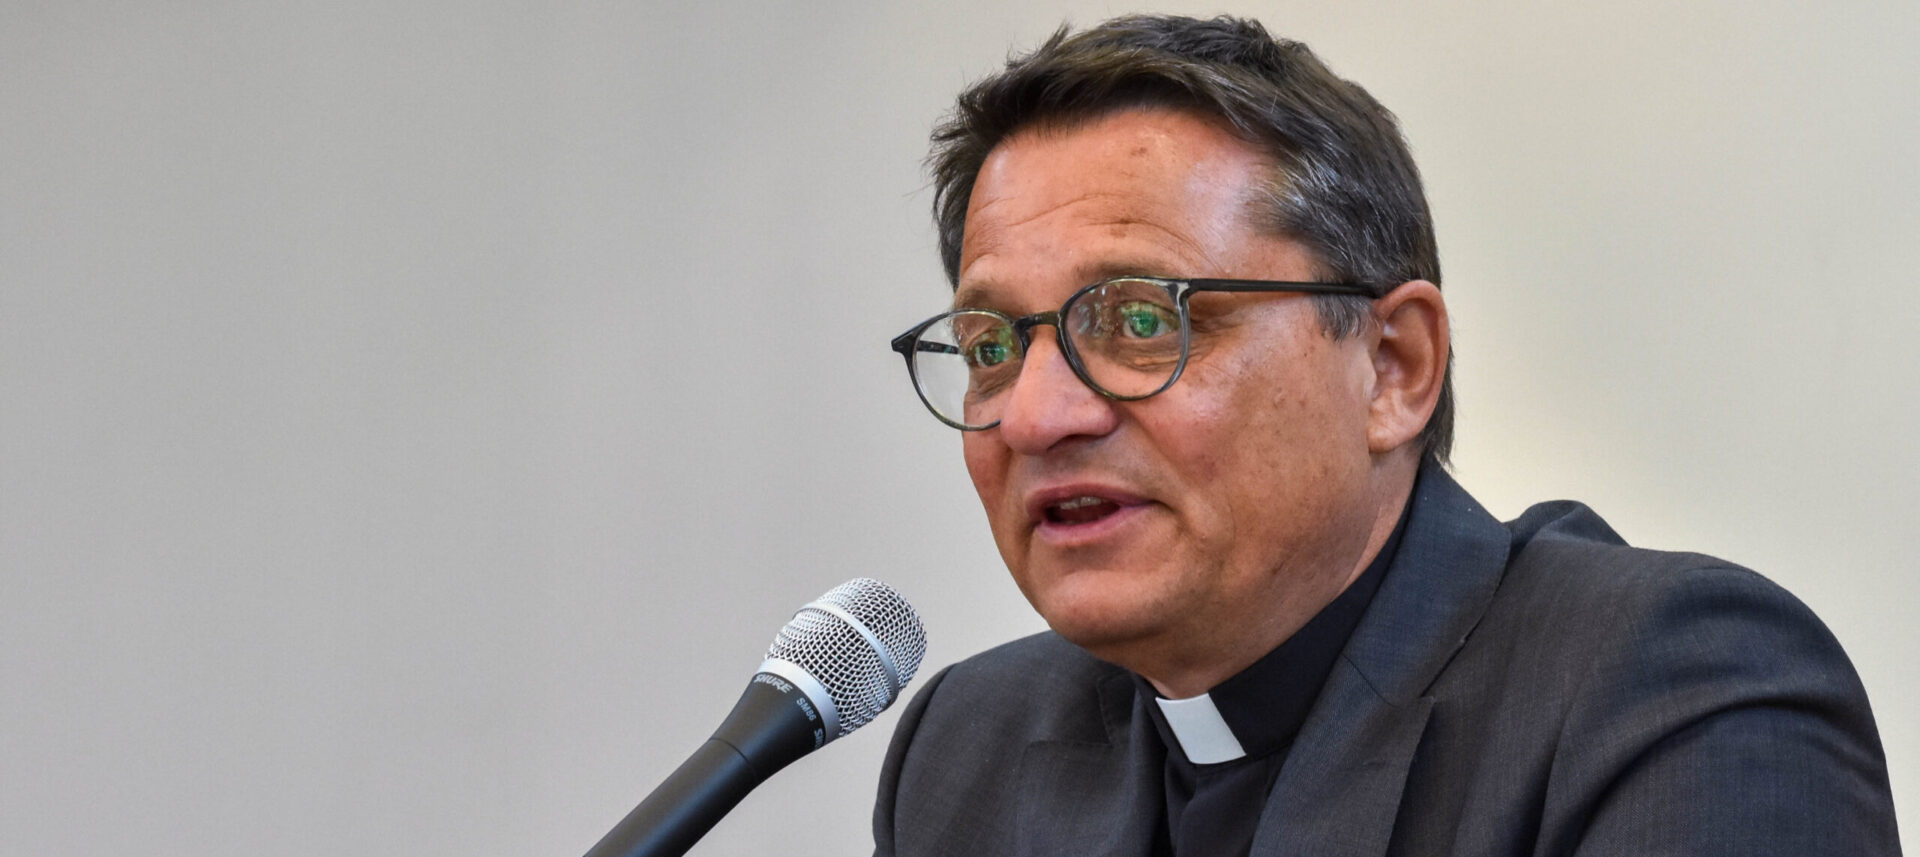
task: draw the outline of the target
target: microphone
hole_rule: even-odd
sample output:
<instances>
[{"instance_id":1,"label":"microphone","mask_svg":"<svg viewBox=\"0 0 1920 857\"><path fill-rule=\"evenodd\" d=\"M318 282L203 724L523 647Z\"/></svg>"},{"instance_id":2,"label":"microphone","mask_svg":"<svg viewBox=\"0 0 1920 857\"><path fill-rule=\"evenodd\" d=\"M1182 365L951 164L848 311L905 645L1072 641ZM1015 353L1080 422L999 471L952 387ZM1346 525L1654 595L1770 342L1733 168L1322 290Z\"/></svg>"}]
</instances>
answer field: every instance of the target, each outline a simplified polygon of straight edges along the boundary
<instances>
[{"instance_id":1,"label":"microphone","mask_svg":"<svg viewBox=\"0 0 1920 857\"><path fill-rule=\"evenodd\" d=\"M738 702L716 732L588 852L586 857L680 857L756 786L798 758L868 723L896 699L918 669L927 644L921 620L906 599L876 579L858 578L842 584L800 609L775 637L762 664Z\"/></svg>"}]
</instances>

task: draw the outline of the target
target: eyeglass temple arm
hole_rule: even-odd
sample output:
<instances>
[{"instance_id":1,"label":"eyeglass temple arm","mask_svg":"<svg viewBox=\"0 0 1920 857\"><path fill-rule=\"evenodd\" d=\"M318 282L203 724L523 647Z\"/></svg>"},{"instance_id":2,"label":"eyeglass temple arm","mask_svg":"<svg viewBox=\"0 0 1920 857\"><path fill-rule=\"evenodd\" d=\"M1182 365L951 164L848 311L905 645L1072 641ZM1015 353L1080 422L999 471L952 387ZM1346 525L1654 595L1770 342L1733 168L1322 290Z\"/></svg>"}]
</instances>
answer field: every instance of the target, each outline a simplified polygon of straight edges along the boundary
<instances>
[{"instance_id":1,"label":"eyeglass temple arm","mask_svg":"<svg viewBox=\"0 0 1920 857\"><path fill-rule=\"evenodd\" d=\"M961 350L957 346L926 341L917 339L918 330L905 333L891 341L891 349L911 360L914 351L945 354L960 354Z\"/></svg>"},{"instance_id":2,"label":"eyeglass temple arm","mask_svg":"<svg viewBox=\"0 0 1920 857\"><path fill-rule=\"evenodd\" d=\"M1381 297L1381 291L1373 287L1351 283L1300 282L1224 279L1194 279L1187 281L1190 291L1243 292L1295 292L1313 294L1349 295L1371 298Z\"/></svg>"}]
</instances>

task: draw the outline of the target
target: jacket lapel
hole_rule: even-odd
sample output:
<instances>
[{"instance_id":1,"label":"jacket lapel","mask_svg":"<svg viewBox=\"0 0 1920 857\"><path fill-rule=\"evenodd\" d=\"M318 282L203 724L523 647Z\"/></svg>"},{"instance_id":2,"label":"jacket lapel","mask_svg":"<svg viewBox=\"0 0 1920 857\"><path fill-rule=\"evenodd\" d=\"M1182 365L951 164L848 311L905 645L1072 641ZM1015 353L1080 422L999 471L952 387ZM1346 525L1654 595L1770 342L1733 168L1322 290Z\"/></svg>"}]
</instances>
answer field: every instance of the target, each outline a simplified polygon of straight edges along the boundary
<instances>
[{"instance_id":1,"label":"jacket lapel","mask_svg":"<svg viewBox=\"0 0 1920 857\"><path fill-rule=\"evenodd\" d=\"M1027 747L1016 775L1017 821L1009 854L1036 857L1083 854L1107 857L1149 857L1162 807L1162 773L1164 761L1157 739L1144 733L1153 727L1139 705L1131 676L1117 668L1097 684L1103 723L1089 734L1035 742Z\"/></svg>"},{"instance_id":2,"label":"jacket lapel","mask_svg":"<svg viewBox=\"0 0 1920 857\"><path fill-rule=\"evenodd\" d=\"M1429 465L1421 474L1405 534L1386 576L1293 745L1273 789L1252 847L1254 857L1376 857L1387 852L1408 773L1433 707L1423 695L1481 618L1504 571L1509 543L1508 532L1441 469Z\"/></svg>"}]
</instances>

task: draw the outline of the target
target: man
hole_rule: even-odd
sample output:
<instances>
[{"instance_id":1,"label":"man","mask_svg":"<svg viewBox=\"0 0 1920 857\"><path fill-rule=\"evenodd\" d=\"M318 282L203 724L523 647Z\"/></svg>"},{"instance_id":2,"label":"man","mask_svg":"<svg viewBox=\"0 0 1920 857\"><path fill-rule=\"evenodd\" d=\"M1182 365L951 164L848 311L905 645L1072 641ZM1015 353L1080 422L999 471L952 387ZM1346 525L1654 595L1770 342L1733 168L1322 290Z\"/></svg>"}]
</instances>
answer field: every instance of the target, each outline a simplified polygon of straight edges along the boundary
<instances>
[{"instance_id":1,"label":"man","mask_svg":"<svg viewBox=\"0 0 1920 857\"><path fill-rule=\"evenodd\" d=\"M1021 590L1053 630L963 661L928 681L900 721L882 778L874 823L879 855L1877 854L1898 852L1882 752L1862 688L1834 639L1800 603L1754 574L1708 557L1632 550L1583 505L1547 503L1504 525L1490 517L1443 470L1451 432L1449 328L1430 219L1415 167L1390 114L1357 86L1334 77L1303 45L1273 39L1251 21L1133 17L1053 40L967 91L935 137L936 214L955 307L896 338L923 403L964 434L964 456L1000 551Z\"/></svg>"}]
</instances>

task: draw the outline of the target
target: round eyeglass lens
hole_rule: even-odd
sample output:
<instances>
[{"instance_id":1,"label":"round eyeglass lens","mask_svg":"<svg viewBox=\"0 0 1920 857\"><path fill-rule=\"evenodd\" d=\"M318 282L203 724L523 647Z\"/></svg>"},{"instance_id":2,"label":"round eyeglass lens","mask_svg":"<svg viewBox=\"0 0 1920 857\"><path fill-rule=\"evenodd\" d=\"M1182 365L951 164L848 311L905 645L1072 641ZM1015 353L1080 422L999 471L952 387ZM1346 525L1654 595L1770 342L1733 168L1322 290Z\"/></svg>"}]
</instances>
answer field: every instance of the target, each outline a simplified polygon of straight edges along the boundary
<instances>
[{"instance_id":1,"label":"round eyeglass lens","mask_svg":"<svg viewBox=\"0 0 1920 857\"><path fill-rule=\"evenodd\" d=\"M923 329L913 350L914 376L922 397L935 413L950 423L970 428L984 427L997 421L1004 402L1000 395L1018 377L1023 352L1009 320L998 313L980 310L957 310Z\"/></svg>"},{"instance_id":2,"label":"round eyeglass lens","mask_svg":"<svg viewBox=\"0 0 1920 857\"><path fill-rule=\"evenodd\" d=\"M1112 397L1133 398L1148 396L1162 389L1178 369L1184 349L1179 309L1168 289L1160 283L1138 280L1114 280L1078 294L1067 308L1062 325L1090 381Z\"/></svg>"}]
</instances>

